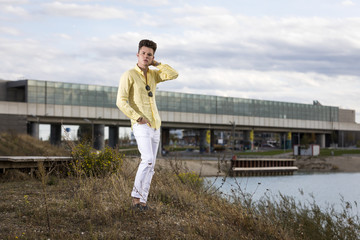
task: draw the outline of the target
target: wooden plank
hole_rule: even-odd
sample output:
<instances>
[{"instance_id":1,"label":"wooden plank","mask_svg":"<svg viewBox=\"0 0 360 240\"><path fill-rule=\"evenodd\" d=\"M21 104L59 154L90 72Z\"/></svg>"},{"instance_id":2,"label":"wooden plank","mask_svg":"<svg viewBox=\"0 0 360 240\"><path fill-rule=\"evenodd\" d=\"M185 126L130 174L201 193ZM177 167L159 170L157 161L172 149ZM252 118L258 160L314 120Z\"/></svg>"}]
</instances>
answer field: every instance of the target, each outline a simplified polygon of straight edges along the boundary
<instances>
[{"instance_id":1,"label":"wooden plank","mask_svg":"<svg viewBox=\"0 0 360 240\"><path fill-rule=\"evenodd\" d=\"M263 167L245 168L233 167L232 170L235 171L294 171L298 170L298 167L292 166L293 167L288 166L290 167Z\"/></svg>"},{"instance_id":2,"label":"wooden plank","mask_svg":"<svg viewBox=\"0 0 360 240\"><path fill-rule=\"evenodd\" d=\"M65 162L69 161L73 158L72 157L60 156L62 157L54 156L45 157L39 156L0 156L0 169L7 169L32 168L37 167L37 163L40 162L46 163L44 164L47 165L51 163L61 162Z\"/></svg>"},{"instance_id":3,"label":"wooden plank","mask_svg":"<svg viewBox=\"0 0 360 240\"><path fill-rule=\"evenodd\" d=\"M7 162L31 162L50 161L67 161L72 159L72 157L60 156L52 156L48 157L38 156L0 156L0 161Z\"/></svg>"},{"instance_id":4,"label":"wooden plank","mask_svg":"<svg viewBox=\"0 0 360 240\"><path fill-rule=\"evenodd\" d=\"M233 161L294 161L297 159L292 159L276 158L238 158L240 159L232 160Z\"/></svg>"}]
</instances>

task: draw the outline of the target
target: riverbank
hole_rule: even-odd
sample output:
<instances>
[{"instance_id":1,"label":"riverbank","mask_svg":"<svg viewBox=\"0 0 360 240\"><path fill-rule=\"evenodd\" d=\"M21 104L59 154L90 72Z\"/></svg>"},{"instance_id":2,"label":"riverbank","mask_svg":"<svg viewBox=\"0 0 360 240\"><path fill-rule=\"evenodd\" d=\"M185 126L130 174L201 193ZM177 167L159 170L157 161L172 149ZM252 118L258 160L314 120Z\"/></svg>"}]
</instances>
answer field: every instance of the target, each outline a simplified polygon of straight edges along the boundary
<instances>
[{"instance_id":1,"label":"riverbank","mask_svg":"<svg viewBox=\"0 0 360 240\"><path fill-rule=\"evenodd\" d=\"M330 240L340 239L339 236L345 236L344 239L359 239L359 223L357 218L350 215L349 209L344 209L345 212L319 211L318 205L305 207L296 203L294 199L286 197L275 204L270 198L264 202L255 203L243 195L239 197L233 196L232 201L227 201L221 197L215 185L210 188L201 181L196 175L184 172L184 168L205 173L211 169L217 169L214 165L216 161L207 160L199 161L185 161L166 159L160 159L152 184L149 200L150 211L141 211L131 208L131 192L139 158L126 158L118 172L101 177L88 177L84 175L63 177L56 172L52 174L41 171L34 178L17 170L10 171L2 178L0 184L0 239L160 239L247 239L260 240L264 239L285 240L307 239ZM234 192L241 189L235 185Z\"/></svg>"},{"instance_id":2,"label":"riverbank","mask_svg":"<svg viewBox=\"0 0 360 240\"><path fill-rule=\"evenodd\" d=\"M110 160L118 159L118 152L108 148L96 153L91 147L83 146L73 146L74 163L88 163L74 165L66 171L50 167L47 172L41 167L32 177L26 172L18 170L10 170L0 176L0 239L168 239L256 239L292 240L303 239L334 240L344 235L346 239L359 239L359 220L348 214L348 208L339 214L331 211L320 211L317 205L306 207L296 203L290 198L286 198L275 204L270 198L266 202L254 204L250 197L233 197L230 202L223 198L217 188L205 185L204 180L191 172L197 172L204 176L224 175L230 167L230 156L222 157L206 155L197 155L197 160L189 156L159 158L148 201L151 210L141 211L132 208L130 194L133 189L133 182L140 159L137 155L125 157L113 165L108 165ZM23 149L16 149L17 155L24 155ZM35 151L26 152L33 157L37 151L34 147ZM114 166L108 171L102 171L108 166ZM46 155L56 154L46 151Z\"/></svg>"},{"instance_id":3,"label":"riverbank","mask_svg":"<svg viewBox=\"0 0 360 240\"><path fill-rule=\"evenodd\" d=\"M304 156L296 159L295 164L299 169L299 171L328 172L360 172L360 155L348 155L344 156L316 157ZM200 157L180 157L176 160L173 158L158 158L158 164L162 167L166 167L169 161L173 161L174 163L181 164L187 169L200 175L204 177L217 176L225 176L230 168L230 160L219 160L215 158L206 157L208 158Z\"/></svg>"},{"instance_id":4,"label":"riverbank","mask_svg":"<svg viewBox=\"0 0 360 240\"><path fill-rule=\"evenodd\" d=\"M296 165L300 171L324 171L347 172L360 172L360 155L349 155L347 156L341 156L319 157L302 157L296 160Z\"/></svg>"}]
</instances>

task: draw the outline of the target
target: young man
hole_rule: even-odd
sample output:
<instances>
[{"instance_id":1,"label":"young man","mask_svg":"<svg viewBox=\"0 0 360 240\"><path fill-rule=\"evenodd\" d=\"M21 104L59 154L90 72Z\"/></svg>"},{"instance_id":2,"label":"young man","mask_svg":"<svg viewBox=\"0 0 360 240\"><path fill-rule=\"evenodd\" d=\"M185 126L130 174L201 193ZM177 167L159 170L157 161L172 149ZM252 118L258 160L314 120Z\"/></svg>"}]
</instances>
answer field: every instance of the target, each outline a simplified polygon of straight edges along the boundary
<instances>
[{"instance_id":1,"label":"young man","mask_svg":"<svg viewBox=\"0 0 360 240\"><path fill-rule=\"evenodd\" d=\"M141 209L147 209L147 200L151 182L154 172L155 162L160 140L160 131L161 121L156 104L155 97L156 85L161 82L177 78L178 74L175 70L168 65L155 61L154 56L157 46L155 42L146 39L140 41L137 56L138 60L137 64L133 69L129 70L122 75L119 85L116 104L121 111L130 119L133 132L136 139L139 151L141 155L141 159L135 179L134 186L131 194L133 207ZM149 66L154 66L158 70L149 69Z\"/></svg>"}]
</instances>

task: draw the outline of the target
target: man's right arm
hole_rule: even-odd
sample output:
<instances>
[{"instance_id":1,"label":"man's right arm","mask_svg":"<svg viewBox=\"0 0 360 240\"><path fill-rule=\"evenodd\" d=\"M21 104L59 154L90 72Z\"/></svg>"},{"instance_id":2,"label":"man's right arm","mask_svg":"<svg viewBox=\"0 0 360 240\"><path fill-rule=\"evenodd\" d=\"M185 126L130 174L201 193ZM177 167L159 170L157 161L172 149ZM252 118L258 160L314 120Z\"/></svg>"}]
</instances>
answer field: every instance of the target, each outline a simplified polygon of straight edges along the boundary
<instances>
[{"instance_id":1,"label":"man's right arm","mask_svg":"<svg viewBox=\"0 0 360 240\"><path fill-rule=\"evenodd\" d=\"M133 80L129 72L130 71L126 71L122 76L120 80L118 90L116 104L119 109L128 117L133 120L136 121L142 116L135 111L129 104L130 92L132 86L132 82Z\"/></svg>"}]
</instances>

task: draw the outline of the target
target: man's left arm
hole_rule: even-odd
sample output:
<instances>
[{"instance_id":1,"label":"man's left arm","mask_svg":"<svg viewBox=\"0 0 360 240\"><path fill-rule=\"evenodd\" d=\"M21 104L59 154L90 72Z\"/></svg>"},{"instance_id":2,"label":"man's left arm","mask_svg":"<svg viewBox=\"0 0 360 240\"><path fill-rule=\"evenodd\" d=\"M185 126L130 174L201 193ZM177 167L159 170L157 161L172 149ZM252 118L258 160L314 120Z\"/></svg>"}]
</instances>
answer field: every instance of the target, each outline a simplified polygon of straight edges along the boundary
<instances>
[{"instance_id":1,"label":"man's left arm","mask_svg":"<svg viewBox=\"0 0 360 240\"><path fill-rule=\"evenodd\" d=\"M159 78L157 79L156 80L157 83L164 81L175 79L178 77L178 72L174 69L168 65L166 64L164 64L154 61L153 67L154 66L159 69L158 70Z\"/></svg>"}]
</instances>

